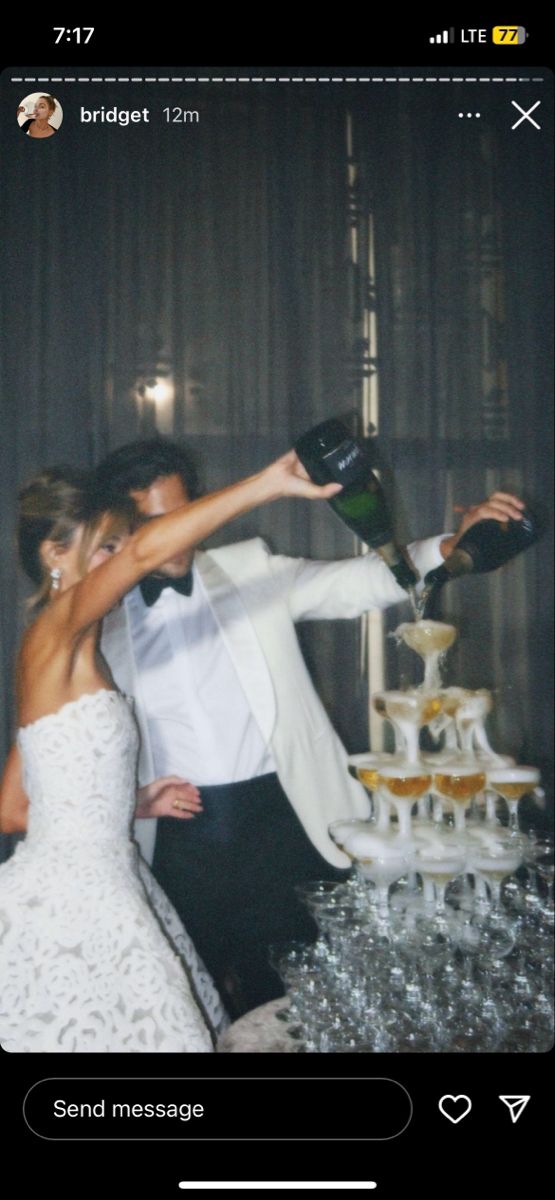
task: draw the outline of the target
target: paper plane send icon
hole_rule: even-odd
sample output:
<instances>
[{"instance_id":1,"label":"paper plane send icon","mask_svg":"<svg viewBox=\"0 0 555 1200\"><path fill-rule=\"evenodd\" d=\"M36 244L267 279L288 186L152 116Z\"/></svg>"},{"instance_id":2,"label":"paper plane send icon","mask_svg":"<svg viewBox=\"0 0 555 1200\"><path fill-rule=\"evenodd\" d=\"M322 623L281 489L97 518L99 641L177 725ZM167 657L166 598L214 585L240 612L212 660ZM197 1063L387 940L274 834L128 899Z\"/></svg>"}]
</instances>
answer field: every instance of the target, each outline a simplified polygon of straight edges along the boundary
<instances>
[{"instance_id":1,"label":"paper plane send icon","mask_svg":"<svg viewBox=\"0 0 555 1200\"><path fill-rule=\"evenodd\" d=\"M514 1095L502 1095L498 1098L508 1107L510 1114L512 1123L515 1124L526 1107L531 1097L528 1095L512 1096Z\"/></svg>"}]
</instances>

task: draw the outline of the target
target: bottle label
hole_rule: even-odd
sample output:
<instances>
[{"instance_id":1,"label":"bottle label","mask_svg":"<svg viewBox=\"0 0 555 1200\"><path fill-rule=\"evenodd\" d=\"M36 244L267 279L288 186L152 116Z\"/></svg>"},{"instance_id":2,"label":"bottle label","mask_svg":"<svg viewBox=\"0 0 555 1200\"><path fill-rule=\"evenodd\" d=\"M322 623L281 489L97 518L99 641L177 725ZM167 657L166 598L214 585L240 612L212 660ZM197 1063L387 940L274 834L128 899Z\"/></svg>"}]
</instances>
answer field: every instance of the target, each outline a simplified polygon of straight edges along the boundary
<instances>
[{"instance_id":1,"label":"bottle label","mask_svg":"<svg viewBox=\"0 0 555 1200\"><path fill-rule=\"evenodd\" d=\"M364 451L356 442L348 438L332 451L322 457L333 481L342 483L346 487L361 480L366 478L368 490L372 490L372 483L373 477L369 467L367 456Z\"/></svg>"}]
</instances>

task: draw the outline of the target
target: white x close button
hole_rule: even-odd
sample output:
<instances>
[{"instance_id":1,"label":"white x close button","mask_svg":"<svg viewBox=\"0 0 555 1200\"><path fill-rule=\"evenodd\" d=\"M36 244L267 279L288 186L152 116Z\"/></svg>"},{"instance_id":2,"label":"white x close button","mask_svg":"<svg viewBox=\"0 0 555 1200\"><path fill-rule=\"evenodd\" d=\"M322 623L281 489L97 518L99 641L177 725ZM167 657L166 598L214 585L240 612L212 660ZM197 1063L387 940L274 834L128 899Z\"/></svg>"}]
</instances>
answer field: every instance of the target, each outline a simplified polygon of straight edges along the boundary
<instances>
[{"instance_id":1,"label":"white x close button","mask_svg":"<svg viewBox=\"0 0 555 1200\"><path fill-rule=\"evenodd\" d=\"M539 99L529 110L524 110L516 101L512 100L511 103L522 115L511 128L515 129L526 120L538 130L541 128L540 124L533 120L530 114L542 103Z\"/></svg>"}]
</instances>

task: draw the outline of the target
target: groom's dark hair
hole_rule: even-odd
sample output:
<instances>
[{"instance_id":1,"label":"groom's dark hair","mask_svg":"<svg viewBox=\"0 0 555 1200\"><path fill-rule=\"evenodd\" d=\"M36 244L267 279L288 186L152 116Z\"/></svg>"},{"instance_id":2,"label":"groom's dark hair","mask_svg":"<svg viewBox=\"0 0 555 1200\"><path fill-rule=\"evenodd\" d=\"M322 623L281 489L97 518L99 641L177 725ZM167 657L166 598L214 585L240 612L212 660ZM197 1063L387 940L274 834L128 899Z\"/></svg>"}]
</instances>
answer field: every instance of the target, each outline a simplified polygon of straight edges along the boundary
<instances>
[{"instance_id":1,"label":"groom's dark hair","mask_svg":"<svg viewBox=\"0 0 555 1200\"><path fill-rule=\"evenodd\" d=\"M96 496L107 506L134 491L146 489L158 478L177 474L181 479L189 499L195 499L202 493L197 468L191 453L185 446L164 437L156 437L151 439L139 440L123 445L108 455L97 467L94 475Z\"/></svg>"}]
</instances>

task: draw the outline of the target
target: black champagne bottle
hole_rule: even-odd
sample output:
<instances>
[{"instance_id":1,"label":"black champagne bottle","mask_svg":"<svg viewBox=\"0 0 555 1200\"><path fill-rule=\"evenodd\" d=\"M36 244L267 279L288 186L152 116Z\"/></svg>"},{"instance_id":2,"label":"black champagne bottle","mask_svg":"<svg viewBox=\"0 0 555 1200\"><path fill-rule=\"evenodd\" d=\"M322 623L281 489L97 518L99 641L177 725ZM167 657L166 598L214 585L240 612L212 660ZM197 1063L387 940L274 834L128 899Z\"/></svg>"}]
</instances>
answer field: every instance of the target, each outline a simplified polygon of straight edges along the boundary
<instances>
[{"instance_id":1,"label":"black champagne bottle","mask_svg":"<svg viewBox=\"0 0 555 1200\"><path fill-rule=\"evenodd\" d=\"M336 481L343 485L343 490L328 502L342 520L357 536L380 554L402 588L408 590L413 589L419 578L404 549L398 546L394 539L390 517L382 488L370 465L369 457L363 445L351 436L346 426L337 419L329 419L306 432L296 441L295 450L312 480L320 485Z\"/></svg>"},{"instance_id":2,"label":"black champagne bottle","mask_svg":"<svg viewBox=\"0 0 555 1200\"><path fill-rule=\"evenodd\" d=\"M474 573L486 573L499 568L538 540L543 530L539 521L528 509L524 509L520 520L509 519L505 523L494 520L483 520L470 527L462 536L449 557L437 568L425 575L425 586L421 602L424 617L430 617L436 611L440 590L451 579Z\"/></svg>"}]
</instances>

